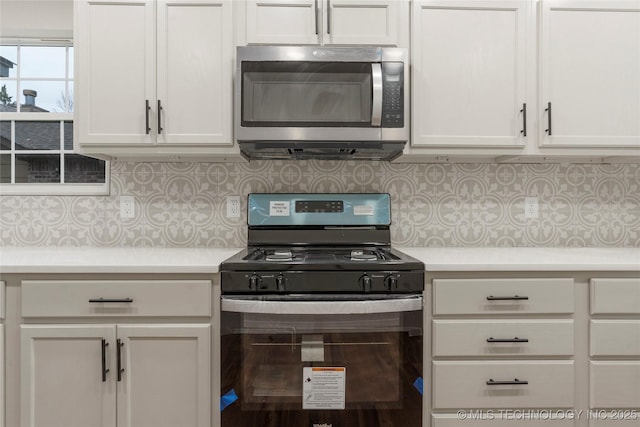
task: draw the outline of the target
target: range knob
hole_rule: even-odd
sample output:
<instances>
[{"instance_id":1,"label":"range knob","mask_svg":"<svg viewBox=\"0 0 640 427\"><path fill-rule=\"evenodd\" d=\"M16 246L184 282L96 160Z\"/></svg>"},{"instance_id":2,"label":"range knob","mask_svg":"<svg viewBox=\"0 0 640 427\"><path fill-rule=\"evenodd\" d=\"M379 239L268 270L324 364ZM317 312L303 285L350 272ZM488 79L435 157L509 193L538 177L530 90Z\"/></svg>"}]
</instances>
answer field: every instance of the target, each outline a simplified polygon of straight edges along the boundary
<instances>
[{"instance_id":1,"label":"range knob","mask_svg":"<svg viewBox=\"0 0 640 427\"><path fill-rule=\"evenodd\" d=\"M261 282L261 278L260 276L256 274L252 274L249 279L249 289L252 291L258 291L258 287L260 282Z\"/></svg>"},{"instance_id":2,"label":"range knob","mask_svg":"<svg viewBox=\"0 0 640 427\"><path fill-rule=\"evenodd\" d=\"M360 279L360 284L364 292L370 292L372 289L372 279L366 274L364 274Z\"/></svg>"},{"instance_id":3,"label":"range knob","mask_svg":"<svg viewBox=\"0 0 640 427\"><path fill-rule=\"evenodd\" d=\"M284 275L280 274L276 277L275 281L276 285L277 292L284 292L285 290L285 283L286 279Z\"/></svg>"},{"instance_id":4,"label":"range knob","mask_svg":"<svg viewBox=\"0 0 640 427\"><path fill-rule=\"evenodd\" d=\"M388 275L384 280L385 287L390 291L397 290L398 282L398 278L394 275Z\"/></svg>"}]
</instances>

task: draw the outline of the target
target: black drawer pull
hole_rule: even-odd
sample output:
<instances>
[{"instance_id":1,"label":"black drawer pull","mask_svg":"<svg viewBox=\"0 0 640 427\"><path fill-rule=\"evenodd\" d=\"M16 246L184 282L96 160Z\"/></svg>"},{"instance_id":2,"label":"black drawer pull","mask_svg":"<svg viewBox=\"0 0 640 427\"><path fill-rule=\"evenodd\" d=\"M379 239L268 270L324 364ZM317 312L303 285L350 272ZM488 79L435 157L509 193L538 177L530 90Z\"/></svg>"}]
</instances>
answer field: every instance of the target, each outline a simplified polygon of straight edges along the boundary
<instances>
[{"instance_id":1,"label":"black drawer pull","mask_svg":"<svg viewBox=\"0 0 640 427\"><path fill-rule=\"evenodd\" d=\"M89 303L132 303L133 299L132 298L114 299L100 298L96 298L98 299L91 299L90 298Z\"/></svg>"},{"instance_id":2,"label":"black drawer pull","mask_svg":"<svg viewBox=\"0 0 640 427\"><path fill-rule=\"evenodd\" d=\"M161 116L163 108L161 104L161 100L157 100L157 122L158 134L161 134L163 129L162 127L161 120Z\"/></svg>"},{"instance_id":3,"label":"black drawer pull","mask_svg":"<svg viewBox=\"0 0 640 427\"><path fill-rule=\"evenodd\" d=\"M106 366L106 347L109 345L104 338L101 341L102 349L101 353L102 371L102 382L106 382L106 376L109 371Z\"/></svg>"},{"instance_id":4,"label":"black drawer pull","mask_svg":"<svg viewBox=\"0 0 640 427\"><path fill-rule=\"evenodd\" d=\"M490 380L486 381L486 385L492 386L497 385L528 385L528 381L524 380L518 380L517 378L511 381L495 381L492 379L488 379Z\"/></svg>"},{"instance_id":5,"label":"black drawer pull","mask_svg":"<svg viewBox=\"0 0 640 427\"><path fill-rule=\"evenodd\" d=\"M547 109L546 107L545 111L548 112L548 127L549 128L545 129L545 131L550 137L552 134L552 111L551 102L548 102Z\"/></svg>"},{"instance_id":6,"label":"black drawer pull","mask_svg":"<svg viewBox=\"0 0 640 427\"><path fill-rule=\"evenodd\" d=\"M526 296L520 296L516 295L512 296L494 296L490 295L485 298L490 301L507 300L527 300L530 299Z\"/></svg>"},{"instance_id":7,"label":"black drawer pull","mask_svg":"<svg viewBox=\"0 0 640 427\"><path fill-rule=\"evenodd\" d=\"M150 120L149 116L151 107L150 106L149 100L145 100L145 122L146 134L150 134L151 129L150 126L149 122Z\"/></svg>"},{"instance_id":8,"label":"black drawer pull","mask_svg":"<svg viewBox=\"0 0 640 427\"><path fill-rule=\"evenodd\" d=\"M522 109L519 111L522 113L523 117L523 127L520 132L525 138L527 135L527 110L526 103L523 103Z\"/></svg>"},{"instance_id":9,"label":"black drawer pull","mask_svg":"<svg viewBox=\"0 0 640 427\"><path fill-rule=\"evenodd\" d=\"M520 338L516 337L512 338L495 338L491 337L486 340L489 343L524 343L529 342L529 340L525 338Z\"/></svg>"},{"instance_id":10,"label":"black drawer pull","mask_svg":"<svg viewBox=\"0 0 640 427\"><path fill-rule=\"evenodd\" d=\"M122 348L125 344L119 339L117 339L117 380L119 383L122 379L122 374L125 370L122 366Z\"/></svg>"}]
</instances>

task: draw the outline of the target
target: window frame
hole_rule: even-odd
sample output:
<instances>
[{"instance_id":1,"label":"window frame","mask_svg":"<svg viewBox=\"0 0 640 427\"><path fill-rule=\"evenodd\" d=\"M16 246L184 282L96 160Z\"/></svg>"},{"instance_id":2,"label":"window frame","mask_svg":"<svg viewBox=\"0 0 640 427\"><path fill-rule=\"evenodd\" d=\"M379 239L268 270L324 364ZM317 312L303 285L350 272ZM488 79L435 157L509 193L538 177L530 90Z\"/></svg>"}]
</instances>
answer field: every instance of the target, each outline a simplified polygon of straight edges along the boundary
<instances>
[{"instance_id":1,"label":"window frame","mask_svg":"<svg viewBox=\"0 0 640 427\"><path fill-rule=\"evenodd\" d=\"M64 141L61 134L60 148L53 150L15 150L15 122L31 122L36 121L59 122L69 122L74 123L74 112L69 112L0 112L0 121L11 122L11 150L0 150L1 155L10 155L11 176L15 179L16 155L32 154L36 155L41 154L59 155L61 164L60 171L60 183L0 183L0 195L90 195L101 196L110 194L110 162L101 158L105 163L105 183L64 183L64 162L67 155L81 155L85 157L89 157L75 150L75 137L74 146L71 150L64 150ZM73 47L72 40L50 40L42 39L38 40L8 39L0 39L0 45L7 46L18 46L18 50L23 46L60 47ZM70 70L67 51L67 60L65 82L73 84L75 97L75 88L76 70ZM19 70L15 76L16 86L16 103L20 104L21 89L20 85L22 81ZM0 87L4 81L10 80L1 79ZM73 71L73 78L68 77ZM44 78L38 80L48 80Z\"/></svg>"}]
</instances>

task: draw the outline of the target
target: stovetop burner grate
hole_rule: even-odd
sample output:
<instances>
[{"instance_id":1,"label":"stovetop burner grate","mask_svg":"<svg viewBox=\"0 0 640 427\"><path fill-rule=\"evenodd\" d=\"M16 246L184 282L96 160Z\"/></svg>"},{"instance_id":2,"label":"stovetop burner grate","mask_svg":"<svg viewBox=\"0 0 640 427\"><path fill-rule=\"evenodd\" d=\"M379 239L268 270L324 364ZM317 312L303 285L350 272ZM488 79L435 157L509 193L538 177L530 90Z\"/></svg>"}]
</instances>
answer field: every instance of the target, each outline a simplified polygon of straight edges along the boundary
<instances>
[{"instance_id":1,"label":"stovetop burner grate","mask_svg":"<svg viewBox=\"0 0 640 427\"><path fill-rule=\"evenodd\" d=\"M266 249L258 248L247 256L245 259L250 261L275 263L280 262L307 261L332 260L338 262L347 262L349 261L362 262L384 261L388 259L384 250L376 248L374 249L353 249L319 248L303 248L281 249Z\"/></svg>"}]
</instances>

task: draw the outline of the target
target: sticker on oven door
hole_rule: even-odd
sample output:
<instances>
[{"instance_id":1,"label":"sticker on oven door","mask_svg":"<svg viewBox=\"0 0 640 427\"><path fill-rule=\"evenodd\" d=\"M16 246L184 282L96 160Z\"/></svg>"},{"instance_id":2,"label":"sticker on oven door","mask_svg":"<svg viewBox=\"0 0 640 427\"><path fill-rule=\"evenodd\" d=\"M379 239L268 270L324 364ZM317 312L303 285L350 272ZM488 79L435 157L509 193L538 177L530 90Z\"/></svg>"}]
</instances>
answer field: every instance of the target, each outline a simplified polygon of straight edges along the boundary
<instances>
[{"instance_id":1,"label":"sticker on oven door","mask_svg":"<svg viewBox=\"0 0 640 427\"><path fill-rule=\"evenodd\" d=\"M290 216L290 201L270 201L270 213L269 211L270 216Z\"/></svg>"},{"instance_id":2,"label":"sticker on oven door","mask_svg":"<svg viewBox=\"0 0 640 427\"><path fill-rule=\"evenodd\" d=\"M332 409L336 410L345 409L345 399L346 367L303 367L303 409Z\"/></svg>"},{"instance_id":3,"label":"sticker on oven door","mask_svg":"<svg viewBox=\"0 0 640 427\"><path fill-rule=\"evenodd\" d=\"M354 216L372 216L375 214L373 206L365 205L358 205L353 207Z\"/></svg>"}]
</instances>

